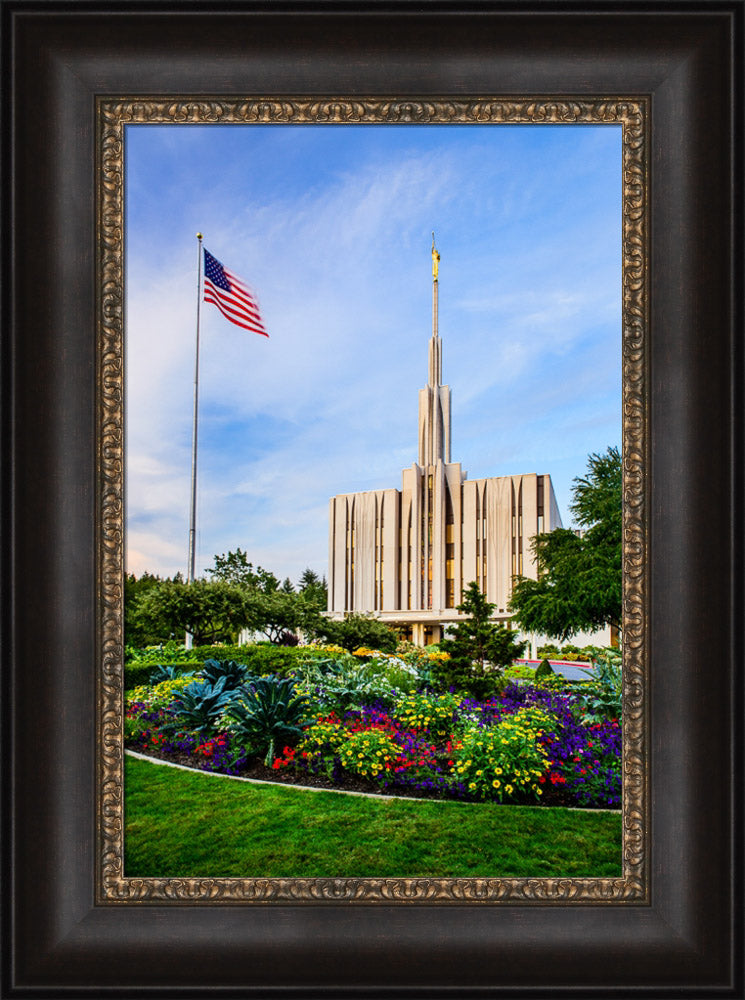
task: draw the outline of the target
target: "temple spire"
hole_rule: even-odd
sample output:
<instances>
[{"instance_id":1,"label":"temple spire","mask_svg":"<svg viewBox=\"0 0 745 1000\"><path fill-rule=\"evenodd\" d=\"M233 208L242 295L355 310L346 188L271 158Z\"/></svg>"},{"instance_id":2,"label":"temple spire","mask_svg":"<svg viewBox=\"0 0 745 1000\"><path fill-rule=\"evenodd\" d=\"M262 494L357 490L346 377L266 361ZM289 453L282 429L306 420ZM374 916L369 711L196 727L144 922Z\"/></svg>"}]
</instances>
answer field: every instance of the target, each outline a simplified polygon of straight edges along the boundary
<instances>
[{"instance_id":1,"label":"temple spire","mask_svg":"<svg viewBox=\"0 0 745 1000\"><path fill-rule=\"evenodd\" d=\"M432 231L432 246L431 250L432 260L433 291L432 338L438 337L438 278L440 255L436 248L435 241L435 235Z\"/></svg>"},{"instance_id":2,"label":"temple spire","mask_svg":"<svg viewBox=\"0 0 745 1000\"><path fill-rule=\"evenodd\" d=\"M450 389L442 384L442 347L438 329L438 293L440 256L435 243L435 235L433 231L431 251L433 287L432 324L432 334L428 347L428 385L420 391L419 406L419 466L433 466L439 461L450 462Z\"/></svg>"},{"instance_id":3,"label":"temple spire","mask_svg":"<svg viewBox=\"0 0 745 1000\"><path fill-rule=\"evenodd\" d=\"M441 385L442 378L441 359L441 345L438 328L438 276L440 255L435 246L435 236L433 231L432 236L432 250L431 248L433 281L432 290L432 337L429 345L428 386L437 387Z\"/></svg>"}]
</instances>

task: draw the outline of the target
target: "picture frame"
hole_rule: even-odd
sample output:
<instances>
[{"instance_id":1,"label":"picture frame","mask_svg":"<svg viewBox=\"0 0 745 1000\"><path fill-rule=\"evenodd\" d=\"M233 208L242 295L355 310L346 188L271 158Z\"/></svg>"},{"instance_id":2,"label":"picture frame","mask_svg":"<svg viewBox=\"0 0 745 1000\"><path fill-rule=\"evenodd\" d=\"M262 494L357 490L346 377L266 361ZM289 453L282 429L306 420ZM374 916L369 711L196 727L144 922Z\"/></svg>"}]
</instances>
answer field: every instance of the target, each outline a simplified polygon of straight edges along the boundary
<instances>
[{"instance_id":1,"label":"picture frame","mask_svg":"<svg viewBox=\"0 0 745 1000\"><path fill-rule=\"evenodd\" d=\"M213 98L206 100L96 98L96 153L100 164L96 228L105 253L99 253L97 284L100 291L98 397L101 463L99 489L104 544L99 548L99 577L103 582L99 619L103 624L99 641L103 654L99 679L98 901L222 904L227 901L265 905L340 902L370 905L393 901L403 904L493 904L498 902L641 903L648 898L646 751L646 560L645 527L647 508L645 457L646 403L644 354L647 340L647 217L649 104L645 99L619 98L544 100L539 97L458 99L299 98L286 95L279 99ZM123 321L124 284L131 300L136 291L122 275L125 240L131 251L126 270L131 273L136 239L126 227L124 205L130 203L124 169L132 170L133 129L141 136L152 126L170 133L170 142L185 141L193 125L207 132L216 121L221 129L281 129L286 136L319 126L324 132L374 127L378 135L404 124L418 130L436 128L445 149L448 129L480 134L482 143L516 126L534 135L559 126L568 145L581 141L581 132L606 130L605 140L615 143L616 214L614 247L615 281L620 267L622 292L616 305L612 361L619 382L622 367L625 375L614 401L624 443L624 657L623 788L616 846L609 849L615 871L601 878L596 875L539 877L535 870L507 879L484 848L482 877L445 877L435 869L423 877L407 877L394 869L352 878L328 858L321 877L269 877L269 871L246 870L205 880L206 872L164 871L156 878L141 867L127 871L125 823L138 825L126 802L125 765L121 735L125 727L122 600L121 585L126 557L119 546L105 541L125 537L125 522L141 497L129 478L129 514L123 517L124 481L132 467L134 450L122 449L124 386L133 396L129 374L138 366L132 333L138 320ZM138 416L130 405L127 428ZM284 862L291 871L294 861L288 854Z\"/></svg>"},{"instance_id":2,"label":"picture frame","mask_svg":"<svg viewBox=\"0 0 745 1000\"><path fill-rule=\"evenodd\" d=\"M742 44L742 3L625 13L611 4L464 8L443 5L419 11L405 4L369 9L344 5L293 10L258 4L235 10L171 4L150 12L127 4L101 11L15 3L2 6L13 84L5 98L5 138L13 145L3 197L13 230L2 260L9 294L4 306L5 445L9 455L3 498L14 527L5 554L3 613L11 651L4 692L14 743L7 788L12 814L5 900L10 962L5 964L4 996L91 991L114 995L243 993L253 995L486 995L695 991L698 995L737 996L742 984L741 870L732 853L743 815L734 784L742 742L739 620L742 616L742 531L736 505L741 487L742 406L733 389L743 361L737 326L743 304L734 279L742 259L741 203L735 179L741 162L742 108L732 47ZM118 308L97 281L95 99L123 94L183 102L184 95L292 94L410 98L449 95L642 96L651 102L651 168L647 449L649 512L649 730L650 895L633 906L561 905L532 896L523 906L344 906L330 885L323 906L250 907L228 899L217 906L101 904L95 884L97 782L101 775L93 733L97 707L98 615L117 600L99 569L99 547L122 545L105 527L107 496L98 498L104 461L121 461L116 446L97 453L97 314ZM703 666L717 649L717 670ZM47 739L28 736L42 725Z\"/></svg>"}]
</instances>

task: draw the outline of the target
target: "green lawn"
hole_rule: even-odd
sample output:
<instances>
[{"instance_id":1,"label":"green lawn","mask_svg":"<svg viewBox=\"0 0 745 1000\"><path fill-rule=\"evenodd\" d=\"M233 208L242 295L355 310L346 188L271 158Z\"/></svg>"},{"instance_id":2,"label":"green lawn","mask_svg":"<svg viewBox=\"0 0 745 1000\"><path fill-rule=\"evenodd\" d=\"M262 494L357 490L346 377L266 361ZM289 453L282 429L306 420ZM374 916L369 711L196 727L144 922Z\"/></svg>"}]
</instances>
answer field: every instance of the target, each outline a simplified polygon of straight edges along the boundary
<instances>
[{"instance_id":1,"label":"green lawn","mask_svg":"<svg viewBox=\"0 0 745 1000\"><path fill-rule=\"evenodd\" d=\"M621 816L617 813L574 811L563 809L369 798L272 786L261 786L174 769L127 757L125 763L125 876L130 877L508 877L553 876L596 877L621 875Z\"/></svg>"}]
</instances>

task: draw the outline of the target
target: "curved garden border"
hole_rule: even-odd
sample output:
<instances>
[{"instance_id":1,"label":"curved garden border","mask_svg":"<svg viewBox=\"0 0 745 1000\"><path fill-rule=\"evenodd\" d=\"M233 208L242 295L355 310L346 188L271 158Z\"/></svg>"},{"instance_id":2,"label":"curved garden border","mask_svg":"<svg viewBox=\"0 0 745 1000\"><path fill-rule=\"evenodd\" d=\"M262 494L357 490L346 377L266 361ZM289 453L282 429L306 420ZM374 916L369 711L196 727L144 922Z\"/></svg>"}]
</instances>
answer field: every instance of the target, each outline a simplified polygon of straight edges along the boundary
<instances>
[{"instance_id":1,"label":"curved garden border","mask_svg":"<svg viewBox=\"0 0 745 1000\"><path fill-rule=\"evenodd\" d=\"M149 756L130 749L125 749L125 754L137 759L194 773L203 774L252 784L291 788L297 790L357 796L386 800L393 799L405 801L454 803L466 806L477 806L488 805L492 806L517 805L509 803L483 802L454 799L438 799L364 792L339 788L325 788L281 782L273 782L268 780L225 774L218 771L209 771ZM537 805L530 808L560 808L572 811L620 813L620 809L559 806L541 807Z\"/></svg>"}]
</instances>

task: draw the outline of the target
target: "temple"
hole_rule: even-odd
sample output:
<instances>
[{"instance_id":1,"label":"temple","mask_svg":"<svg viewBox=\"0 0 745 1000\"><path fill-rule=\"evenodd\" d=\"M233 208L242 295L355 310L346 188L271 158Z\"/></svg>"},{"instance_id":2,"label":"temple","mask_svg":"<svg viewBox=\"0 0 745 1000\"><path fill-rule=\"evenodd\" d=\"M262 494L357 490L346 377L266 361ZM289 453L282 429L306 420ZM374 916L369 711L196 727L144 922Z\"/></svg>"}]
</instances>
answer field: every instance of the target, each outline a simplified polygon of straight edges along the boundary
<instances>
[{"instance_id":1,"label":"temple","mask_svg":"<svg viewBox=\"0 0 745 1000\"><path fill-rule=\"evenodd\" d=\"M550 476L533 473L469 480L458 462L451 462L451 422L450 387L442 384L442 343L438 330L439 256L432 234L432 332L428 347L428 381L419 392L418 460L402 472L402 487L333 496L330 501L328 616L339 619L347 612L372 613L420 645L439 641L446 626L460 619L456 609L468 584L475 580L495 609L495 619L507 622L512 580L515 575L537 577L530 542L534 535L562 526Z\"/></svg>"}]
</instances>

